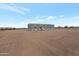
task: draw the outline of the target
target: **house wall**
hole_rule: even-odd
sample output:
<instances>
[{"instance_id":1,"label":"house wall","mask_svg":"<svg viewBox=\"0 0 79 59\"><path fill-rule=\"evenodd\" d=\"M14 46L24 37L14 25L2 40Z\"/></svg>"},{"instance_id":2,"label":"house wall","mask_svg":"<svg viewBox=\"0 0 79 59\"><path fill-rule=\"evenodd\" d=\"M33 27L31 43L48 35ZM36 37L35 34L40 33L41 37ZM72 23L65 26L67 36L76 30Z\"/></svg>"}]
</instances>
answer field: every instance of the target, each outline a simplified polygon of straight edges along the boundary
<instances>
[{"instance_id":1,"label":"house wall","mask_svg":"<svg viewBox=\"0 0 79 59\"><path fill-rule=\"evenodd\" d=\"M31 31L43 31L50 30L54 28L54 25L46 24L28 24L28 30Z\"/></svg>"}]
</instances>

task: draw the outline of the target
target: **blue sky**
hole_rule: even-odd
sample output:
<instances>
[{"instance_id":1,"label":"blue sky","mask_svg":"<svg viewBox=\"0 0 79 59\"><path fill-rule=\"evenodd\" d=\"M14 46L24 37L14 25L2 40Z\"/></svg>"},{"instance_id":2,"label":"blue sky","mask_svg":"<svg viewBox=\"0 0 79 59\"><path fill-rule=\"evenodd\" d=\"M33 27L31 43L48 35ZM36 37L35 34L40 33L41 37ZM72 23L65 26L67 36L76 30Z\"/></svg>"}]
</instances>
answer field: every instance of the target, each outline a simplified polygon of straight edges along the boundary
<instances>
[{"instance_id":1,"label":"blue sky","mask_svg":"<svg viewBox=\"0 0 79 59\"><path fill-rule=\"evenodd\" d=\"M18 4L12 3L0 3L0 27L19 27L17 28L23 27L27 27L27 24L30 23L37 23L50 24L54 24L56 26L66 26L64 25L73 26L79 26L79 4L74 3L76 4L67 4L69 3L66 4L62 3L64 4L59 4L53 3L49 4L51 3L42 3L44 4L40 3L39 4L37 3L33 4L35 3L16 3Z\"/></svg>"}]
</instances>

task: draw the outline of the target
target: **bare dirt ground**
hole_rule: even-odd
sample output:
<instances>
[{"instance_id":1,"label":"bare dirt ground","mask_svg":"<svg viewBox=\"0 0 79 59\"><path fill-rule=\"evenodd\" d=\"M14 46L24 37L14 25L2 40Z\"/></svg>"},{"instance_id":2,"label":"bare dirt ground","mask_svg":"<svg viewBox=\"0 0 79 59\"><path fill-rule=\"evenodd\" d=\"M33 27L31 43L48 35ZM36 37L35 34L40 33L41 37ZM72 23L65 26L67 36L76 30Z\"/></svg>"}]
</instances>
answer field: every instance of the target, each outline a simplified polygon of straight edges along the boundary
<instances>
[{"instance_id":1,"label":"bare dirt ground","mask_svg":"<svg viewBox=\"0 0 79 59\"><path fill-rule=\"evenodd\" d=\"M78 55L79 57L79 29L55 29L51 31L39 31L35 32L31 31L19 30L10 30L0 31L0 55L5 56L5 55L10 56L64 56L62 55L66 56L70 56L75 55L73 56L77 55L76 56Z\"/></svg>"}]
</instances>

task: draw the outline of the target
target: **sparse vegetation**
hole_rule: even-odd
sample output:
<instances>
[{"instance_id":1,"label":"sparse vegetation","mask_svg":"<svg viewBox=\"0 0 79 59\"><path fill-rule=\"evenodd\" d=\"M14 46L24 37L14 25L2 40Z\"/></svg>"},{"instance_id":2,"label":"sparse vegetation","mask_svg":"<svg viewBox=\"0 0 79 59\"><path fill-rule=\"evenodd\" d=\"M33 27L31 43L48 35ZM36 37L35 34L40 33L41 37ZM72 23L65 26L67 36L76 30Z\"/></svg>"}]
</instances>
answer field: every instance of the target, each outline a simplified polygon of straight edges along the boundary
<instances>
[{"instance_id":1,"label":"sparse vegetation","mask_svg":"<svg viewBox=\"0 0 79 59\"><path fill-rule=\"evenodd\" d=\"M29 31L19 30L9 30L5 32L3 31L4 32L0 32L0 52L5 53L5 52L9 53L5 55L11 55L9 56L14 55L25 55L25 56L29 55L29 56L33 55L37 56L36 55L40 56L39 55L43 56L44 55L49 55L47 56L51 55L49 56L58 55L62 55L60 56L65 55L79 55L78 51L79 53L79 29L77 30L72 29L74 28L70 29L70 28L68 29L64 28L62 29L56 29L53 31L47 32L49 31L41 32L43 31L38 32L34 32L30 31L29 33Z\"/></svg>"},{"instance_id":2,"label":"sparse vegetation","mask_svg":"<svg viewBox=\"0 0 79 59\"><path fill-rule=\"evenodd\" d=\"M63 28L60 26L56 27L59 28Z\"/></svg>"},{"instance_id":3,"label":"sparse vegetation","mask_svg":"<svg viewBox=\"0 0 79 59\"><path fill-rule=\"evenodd\" d=\"M74 28L74 26L70 26L70 28Z\"/></svg>"},{"instance_id":4,"label":"sparse vegetation","mask_svg":"<svg viewBox=\"0 0 79 59\"><path fill-rule=\"evenodd\" d=\"M70 28L68 26L64 26L64 28Z\"/></svg>"},{"instance_id":5,"label":"sparse vegetation","mask_svg":"<svg viewBox=\"0 0 79 59\"><path fill-rule=\"evenodd\" d=\"M0 28L1 31L6 30L16 30L16 28Z\"/></svg>"}]
</instances>

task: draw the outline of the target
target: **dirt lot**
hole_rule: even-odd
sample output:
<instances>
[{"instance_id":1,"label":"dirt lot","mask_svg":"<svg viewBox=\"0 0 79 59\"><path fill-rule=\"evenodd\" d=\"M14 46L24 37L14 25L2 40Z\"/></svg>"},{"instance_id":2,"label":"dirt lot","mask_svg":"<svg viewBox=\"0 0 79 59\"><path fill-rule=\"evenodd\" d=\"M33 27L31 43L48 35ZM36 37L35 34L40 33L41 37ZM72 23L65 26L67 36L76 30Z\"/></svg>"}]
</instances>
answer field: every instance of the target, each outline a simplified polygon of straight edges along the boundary
<instances>
[{"instance_id":1,"label":"dirt lot","mask_svg":"<svg viewBox=\"0 0 79 59\"><path fill-rule=\"evenodd\" d=\"M13 56L15 55L16 57L17 55L22 56L63 56L63 55L65 56L70 55L68 56L74 55L78 55L79 57L79 29L55 29L51 31L41 31L35 32L31 31L19 30L8 30L0 31L0 55L6 56L4 55Z\"/></svg>"}]
</instances>

